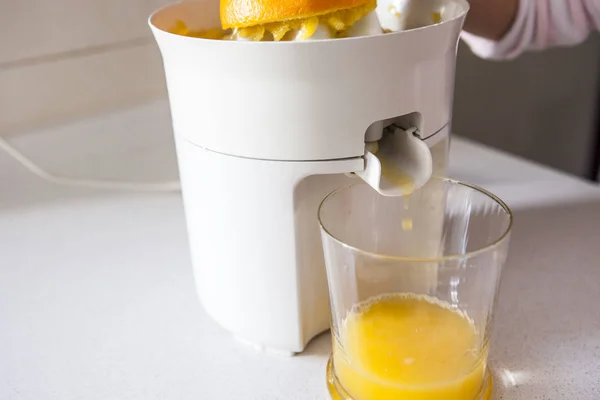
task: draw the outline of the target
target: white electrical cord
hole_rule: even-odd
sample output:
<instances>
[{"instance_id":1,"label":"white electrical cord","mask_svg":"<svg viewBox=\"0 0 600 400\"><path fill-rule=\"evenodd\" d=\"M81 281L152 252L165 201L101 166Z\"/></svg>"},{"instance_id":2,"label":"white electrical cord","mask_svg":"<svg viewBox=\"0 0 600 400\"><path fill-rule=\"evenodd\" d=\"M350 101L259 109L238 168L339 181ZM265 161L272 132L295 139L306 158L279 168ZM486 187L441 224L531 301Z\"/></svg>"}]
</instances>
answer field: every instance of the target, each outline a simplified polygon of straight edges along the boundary
<instances>
[{"instance_id":1,"label":"white electrical cord","mask_svg":"<svg viewBox=\"0 0 600 400\"><path fill-rule=\"evenodd\" d=\"M129 182L125 181L101 180L93 180L72 178L54 175L44 170L23 154L11 145L4 139L0 136L0 148L32 173L42 179L52 183L60 185L98 189L106 189L130 191L157 192L176 192L182 190L178 181L155 183Z\"/></svg>"}]
</instances>

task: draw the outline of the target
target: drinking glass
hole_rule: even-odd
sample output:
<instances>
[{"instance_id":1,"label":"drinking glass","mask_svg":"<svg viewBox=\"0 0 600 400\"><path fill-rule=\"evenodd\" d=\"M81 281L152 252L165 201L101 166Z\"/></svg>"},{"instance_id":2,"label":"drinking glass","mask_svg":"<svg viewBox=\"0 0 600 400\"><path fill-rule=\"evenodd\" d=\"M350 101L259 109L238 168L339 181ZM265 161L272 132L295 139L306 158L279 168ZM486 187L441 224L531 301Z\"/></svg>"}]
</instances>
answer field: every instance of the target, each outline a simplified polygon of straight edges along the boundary
<instances>
[{"instance_id":1,"label":"drinking glass","mask_svg":"<svg viewBox=\"0 0 600 400\"><path fill-rule=\"evenodd\" d=\"M492 320L502 268L506 258L512 222L512 212L498 197L476 186L443 178L432 178L429 183L409 196L389 197L381 196L366 184L355 184L338 189L327 196L320 205L318 213L324 250L332 314L333 353L327 368L328 387L333 400L484 400L491 396L492 384L487 362Z\"/></svg>"}]
</instances>

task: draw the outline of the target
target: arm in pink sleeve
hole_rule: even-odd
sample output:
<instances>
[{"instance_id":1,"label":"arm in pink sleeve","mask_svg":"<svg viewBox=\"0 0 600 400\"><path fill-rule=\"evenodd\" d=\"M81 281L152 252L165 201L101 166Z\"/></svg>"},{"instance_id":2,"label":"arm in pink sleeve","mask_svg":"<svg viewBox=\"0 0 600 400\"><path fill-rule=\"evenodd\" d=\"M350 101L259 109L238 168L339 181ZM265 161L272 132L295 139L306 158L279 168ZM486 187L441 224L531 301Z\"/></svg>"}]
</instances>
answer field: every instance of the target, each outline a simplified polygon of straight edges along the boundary
<instances>
[{"instance_id":1,"label":"arm in pink sleeve","mask_svg":"<svg viewBox=\"0 0 600 400\"><path fill-rule=\"evenodd\" d=\"M584 41L593 30L600 29L600 0L520 0L519 9L513 26L503 39L497 42L478 37L463 31L462 37L475 54L483 58L500 60L505 59L513 59L526 51L535 50L541 50L556 46L569 46L578 44Z\"/></svg>"}]
</instances>

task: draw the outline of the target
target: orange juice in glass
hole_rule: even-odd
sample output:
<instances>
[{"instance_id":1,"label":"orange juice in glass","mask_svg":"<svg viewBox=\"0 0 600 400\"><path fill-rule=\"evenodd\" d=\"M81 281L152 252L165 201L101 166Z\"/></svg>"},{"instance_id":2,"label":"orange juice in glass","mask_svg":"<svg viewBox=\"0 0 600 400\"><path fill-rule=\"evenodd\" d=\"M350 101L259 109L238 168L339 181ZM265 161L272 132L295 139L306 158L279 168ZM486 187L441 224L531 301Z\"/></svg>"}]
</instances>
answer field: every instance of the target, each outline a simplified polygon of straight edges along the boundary
<instances>
[{"instance_id":1,"label":"orange juice in glass","mask_svg":"<svg viewBox=\"0 0 600 400\"><path fill-rule=\"evenodd\" d=\"M334 400L487 400L492 392L487 362L490 328L502 266L506 257L512 220L510 210L500 199L482 189L446 179L433 178L426 186L407 197L382 197L365 184L354 185L339 189L328 196L319 209L332 312L333 354L328 366L328 387ZM404 229L401 222L409 217L414 224L411 230Z\"/></svg>"}]
</instances>

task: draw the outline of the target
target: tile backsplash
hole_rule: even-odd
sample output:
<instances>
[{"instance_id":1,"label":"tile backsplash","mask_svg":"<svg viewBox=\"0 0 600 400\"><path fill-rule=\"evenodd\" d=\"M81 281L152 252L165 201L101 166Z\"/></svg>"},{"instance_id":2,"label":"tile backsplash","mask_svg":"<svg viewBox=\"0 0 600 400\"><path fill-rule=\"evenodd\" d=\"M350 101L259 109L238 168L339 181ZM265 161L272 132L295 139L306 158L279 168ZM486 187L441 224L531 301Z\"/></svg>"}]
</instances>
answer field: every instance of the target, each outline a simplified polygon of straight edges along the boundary
<instances>
[{"instance_id":1,"label":"tile backsplash","mask_svg":"<svg viewBox=\"0 0 600 400\"><path fill-rule=\"evenodd\" d=\"M163 0L1 0L0 5L0 32L2 44L0 48L0 134L9 134L51 123L55 123L104 110L146 101L165 96L165 88L160 55L147 25L147 19L150 12L171 1Z\"/></svg>"}]
</instances>

